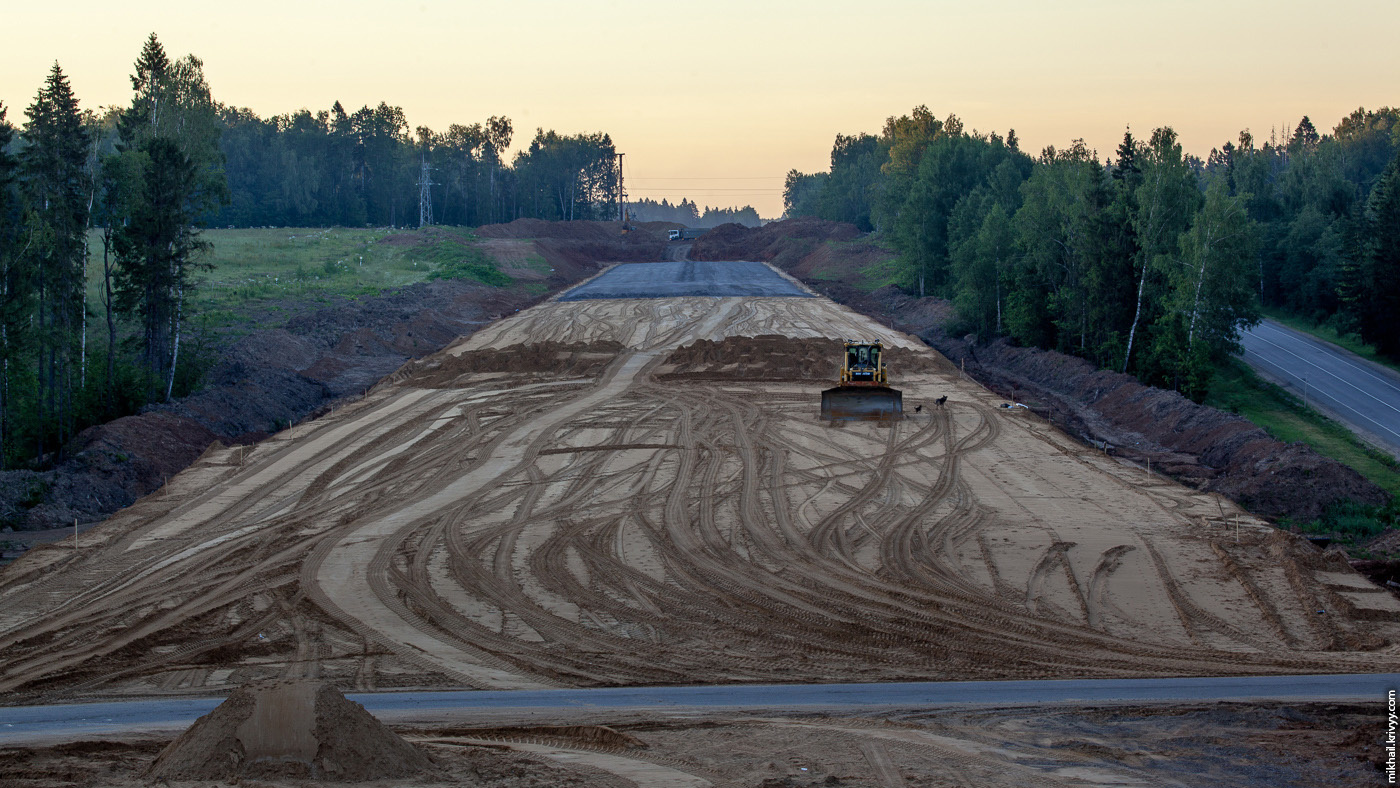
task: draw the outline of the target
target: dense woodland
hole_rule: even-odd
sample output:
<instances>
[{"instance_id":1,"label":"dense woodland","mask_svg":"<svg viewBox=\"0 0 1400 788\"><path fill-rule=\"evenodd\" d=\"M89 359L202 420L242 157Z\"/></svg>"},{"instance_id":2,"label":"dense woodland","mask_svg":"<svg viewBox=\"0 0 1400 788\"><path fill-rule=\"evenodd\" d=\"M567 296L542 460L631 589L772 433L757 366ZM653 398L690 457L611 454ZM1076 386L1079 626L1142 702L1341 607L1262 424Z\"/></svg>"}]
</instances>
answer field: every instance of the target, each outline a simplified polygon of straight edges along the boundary
<instances>
[{"instance_id":1,"label":"dense woodland","mask_svg":"<svg viewBox=\"0 0 1400 788\"><path fill-rule=\"evenodd\" d=\"M128 106L84 110L57 62L20 120L0 102L0 468L45 463L79 430L183 393L199 383L188 352L189 305L207 244L199 235L201 226L417 226L423 222L474 225L527 217L546 219L605 219L618 215L615 150L606 133L563 135L542 129L509 161L505 160L515 129L504 116L438 133L423 126L410 130L402 110L383 103L348 114L339 103L314 115L307 111L266 119L215 101L197 57L169 58L154 34L143 44L131 75L132 97ZM102 283L93 299L86 284L95 276Z\"/></svg>"},{"instance_id":2,"label":"dense woodland","mask_svg":"<svg viewBox=\"0 0 1400 788\"><path fill-rule=\"evenodd\" d=\"M551 220L605 219L618 217L615 151L610 137L603 133L566 136L539 128L530 144L509 162L504 159L515 133L511 120L502 116L469 125L452 124L442 133L420 126L411 131L402 109L382 103L349 113L338 103L314 114L306 110L262 120L249 110L217 107L230 201L208 219L211 226L417 226L422 223L476 226L524 217ZM428 182L429 210L423 211L423 182Z\"/></svg>"},{"instance_id":3,"label":"dense woodland","mask_svg":"<svg viewBox=\"0 0 1400 788\"><path fill-rule=\"evenodd\" d=\"M1020 343L1071 353L1200 399L1216 365L1237 347L1239 327L1258 320L1261 306L1277 308L1360 335L1386 353L1400 358L1400 143L1400 109L1358 110L1340 121L1330 134L1321 134L1307 116L1288 134L1259 143L1247 130L1201 159L1185 154L1171 127L1158 128L1142 140L1129 133L1105 162L1078 140L1064 150L1048 147L1035 158L1021 151L1015 135L967 131L955 115L939 120L924 106L907 115L889 118L879 135L837 136L828 173L789 173L784 189L787 214L852 222L882 235L899 253L899 281L910 292L953 298L967 329L986 339L1004 335Z\"/></svg>"},{"instance_id":4,"label":"dense woodland","mask_svg":"<svg viewBox=\"0 0 1400 788\"><path fill-rule=\"evenodd\" d=\"M694 228L709 228L729 223L735 223L750 227L759 227L763 223L756 209L750 206L739 208L726 208L705 206L703 210L694 202L684 199L673 205L664 199L658 202L645 198L639 201L628 203L627 209L630 219L640 222L660 221L671 222Z\"/></svg>"}]
</instances>

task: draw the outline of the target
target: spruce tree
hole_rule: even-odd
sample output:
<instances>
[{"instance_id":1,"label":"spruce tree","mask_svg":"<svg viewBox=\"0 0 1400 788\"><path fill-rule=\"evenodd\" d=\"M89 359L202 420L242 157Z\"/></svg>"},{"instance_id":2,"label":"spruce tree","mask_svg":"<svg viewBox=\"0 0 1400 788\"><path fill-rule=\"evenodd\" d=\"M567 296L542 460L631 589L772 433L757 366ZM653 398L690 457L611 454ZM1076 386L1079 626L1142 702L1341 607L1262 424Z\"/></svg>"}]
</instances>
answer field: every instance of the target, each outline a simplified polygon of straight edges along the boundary
<instances>
[{"instance_id":1,"label":"spruce tree","mask_svg":"<svg viewBox=\"0 0 1400 788\"><path fill-rule=\"evenodd\" d=\"M32 314L32 302L27 271L19 257L22 244L22 205L18 187L18 160L8 152L14 136L14 128L6 119L8 108L0 103L0 469L4 469L13 437L12 432L11 368L20 361L25 338Z\"/></svg>"},{"instance_id":2,"label":"spruce tree","mask_svg":"<svg viewBox=\"0 0 1400 788\"><path fill-rule=\"evenodd\" d=\"M61 444L70 434L73 423L74 362L79 349L84 287L85 239L89 209L90 175L88 169L89 135L67 79L57 62L27 113L29 120L24 129L25 143L21 156L21 175L28 206L26 221L32 242L34 289L37 300L34 324L37 348L38 406L38 453L42 457L50 434Z\"/></svg>"},{"instance_id":3,"label":"spruce tree","mask_svg":"<svg viewBox=\"0 0 1400 788\"><path fill-rule=\"evenodd\" d=\"M134 72L130 77L134 93L131 107L120 115L118 126L121 141L120 146L124 150L137 148L144 138L155 135L158 131L163 113L169 111L167 104L172 92L170 82L171 64L155 33L150 33L134 65Z\"/></svg>"},{"instance_id":4,"label":"spruce tree","mask_svg":"<svg viewBox=\"0 0 1400 788\"><path fill-rule=\"evenodd\" d=\"M1112 169L1112 175L1115 179L1128 182L1134 188L1140 174L1140 169L1136 163L1137 151L1137 144L1131 134L1130 129L1125 129L1125 133L1122 141L1116 150L1117 156L1116 164Z\"/></svg>"}]
</instances>

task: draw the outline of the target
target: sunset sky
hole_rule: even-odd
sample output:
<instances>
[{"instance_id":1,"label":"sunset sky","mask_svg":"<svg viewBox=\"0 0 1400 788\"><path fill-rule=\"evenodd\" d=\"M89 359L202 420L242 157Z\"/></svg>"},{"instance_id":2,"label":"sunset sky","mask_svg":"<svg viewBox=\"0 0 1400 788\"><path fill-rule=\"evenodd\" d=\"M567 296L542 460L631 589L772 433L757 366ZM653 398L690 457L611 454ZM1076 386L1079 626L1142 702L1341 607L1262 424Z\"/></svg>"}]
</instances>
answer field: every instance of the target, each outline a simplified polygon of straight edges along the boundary
<instances>
[{"instance_id":1,"label":"sunset sky","mask_svg":"<svg viewBox=\"0 0 1400 788\"><path fill-rule=\"evenodd\" d=\"M85 109L129 101L131 66L146 35L154 30L171 56L199 55L216 99L267 116L342 102L349 110L383 101L403 107L410 124L442 128L505 114L516 125L515 145L527 144L538 125L565 133L607 131L625 157L631 197L690 197L703 205L753 204L765 218L779 215L784 172L825 170L834 134L878 131L885 117L925 103L937 116L958 113L968 129L1002 132L1013 126L1029 153L1082 136L1102 157L1116 146L1127 124L1141 137L1158 125L1174 125L1188 151L1202 156L1248 127L1258 140L1308 114L1324 132L1354 108L1400 104L1400 1L1340 0L1331 4L1186 0L1151 3L1096 0L969 2L769 2L643 3L630 0L474 2L242 2L209 10L205 4L161 2L79 2L13 4L4 12L7 34L0 50L0 98L16 126L54 60L62 65Z\"/></svg>"}]
</instances>

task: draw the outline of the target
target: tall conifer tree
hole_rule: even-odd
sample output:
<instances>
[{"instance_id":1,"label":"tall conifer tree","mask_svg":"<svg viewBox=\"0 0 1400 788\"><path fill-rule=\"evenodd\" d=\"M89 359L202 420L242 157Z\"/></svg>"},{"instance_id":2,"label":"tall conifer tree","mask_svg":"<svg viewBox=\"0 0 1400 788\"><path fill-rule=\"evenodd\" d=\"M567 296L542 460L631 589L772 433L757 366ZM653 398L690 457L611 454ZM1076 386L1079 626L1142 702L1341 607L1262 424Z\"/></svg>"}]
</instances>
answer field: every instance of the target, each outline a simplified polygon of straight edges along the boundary
<instances>
[{"instance_id":1,"label":"tall conifer tree","mask_svg":"<svg viewBox=\"0 0 1400 788\"><path fill-rule=\"evenodd\" d=\"M18 190L18 160L8 152L15 130L6 118L8 109L0 103L0 469L4 469L12 439L12 409L10 389L11 366L18 362L32 313L32 301L27 272L20 259L24 235L21 199Z\"/></svg>"},{"instance_id":2,"label":"tall conifer tree","mask_svg":"<svg viewBox=\"0 0 1400 788\"><path fill-rule=\"evenodd\" d=\"M35 238L30 253L34 255L34 286L38 307L34 323L38 354L38 449L41 457L51 434L60 444L69 436L73 422L74 362L79 344L84 285L85 239L89 208L88 133L67 79L57 62L29 109L21 166L28 206L27 221Z\"/></svg>"}]
</instances>

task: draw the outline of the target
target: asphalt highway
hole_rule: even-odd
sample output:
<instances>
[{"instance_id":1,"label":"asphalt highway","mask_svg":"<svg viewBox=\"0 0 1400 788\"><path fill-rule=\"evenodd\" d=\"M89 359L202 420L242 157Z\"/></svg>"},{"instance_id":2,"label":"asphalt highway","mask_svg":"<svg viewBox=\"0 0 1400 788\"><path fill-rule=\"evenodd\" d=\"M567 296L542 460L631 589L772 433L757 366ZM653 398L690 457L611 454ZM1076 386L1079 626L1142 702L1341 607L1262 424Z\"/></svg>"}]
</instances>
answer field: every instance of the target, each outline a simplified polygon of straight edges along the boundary
<instances>
[{"instance_id":1,"label":"asphalt highway","mask_svg":"<svg viewBox=\"0 0 1400 788\"><path fill-rule=\"evenodd\" d=\"M1259 326L1242 334L1243 360L1263 376L1305 399L1308 405L1343 423L1364 439L1395 456L1400 458L1400 373L1370 362L1336 346L1265 319Z\"/></svg>"},{"instance_id":2,"label":"asphalt highway","mask_svg":"<svg viewBox=\"0 0 1400 788\"><path fill-rule=\"evenodd\" d=\"M470 724L473 717L506 711L528 710L543 714L629 711L824 712L849 714L884 709L931 709L961 705L1008 707L1048 704L1199 702L1225 700L1374 701L1380 715L1388 690L1400 688L1400 673L1323 675L1134 679L714 686L580 689L555 690L350 693L346 695L380 719L402 722L451 719L455 724ZM222 702L220 698L190 698L171 700L130 701L0 708L0 745L45 741L69 741L91 736L181 730Z\"/></svg>"},{"instance_id":3,"label":"asphalt highway","mask_svg":"<svg viewBox=\"0 0 1400 788\"><path fill-rule=\"evenodd\" d=\"M620 264L601 275L564 293L558 300L567 301L594 299L685 297L700 296L725 297L812 297L812 295L763 264L756 262L720 262L680 261L667 262Z\"/></svg>"}]
</instances>

